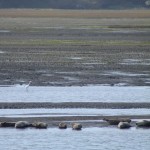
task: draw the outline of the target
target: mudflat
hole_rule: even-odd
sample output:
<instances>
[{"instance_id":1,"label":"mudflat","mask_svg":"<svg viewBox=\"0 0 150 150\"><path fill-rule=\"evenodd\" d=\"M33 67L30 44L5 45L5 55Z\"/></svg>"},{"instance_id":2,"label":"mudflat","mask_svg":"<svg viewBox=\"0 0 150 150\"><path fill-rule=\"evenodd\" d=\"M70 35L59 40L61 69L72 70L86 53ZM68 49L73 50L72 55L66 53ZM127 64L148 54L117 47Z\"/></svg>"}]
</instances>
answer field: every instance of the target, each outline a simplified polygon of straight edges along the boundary
<instances>
[{"instance_id":1,"label":"mudflat","mask_svg":"<svg viewBox=\"0 0 150 150\"><path fill-rule=\"evenodd\" d=\"M108 85L112 86L116 85L135 86L150 86L150 10L129 10L119 11L115 10L111 11L91 10L84 11L84 10L75 11L67 10L52 10L16 9L6 10L1 9L0 12L0 85L10 85L27 83L32 79L32 85L37 86L69 86L100 85ZM116 108L120 109L127 108L150 108L149 103L56 103L4 103L0 103L0 109L12 109L16 108L20 109L29 108ZM99 126L100 124L97 120L102 120L105 116L66 116L62 117L46 117L10 118L0 117L0 121L15 121L19 120L36 121L42 121L46 122L51 126L56 126L61 121L67 121L71 123L73 121L86 121L82 124L86 126ZM119 117L129 117L132 119L149 119L150 115L144 116L134 116L116 116ZM107 126L106 122L100 125Z\"/></svg>"},{"instance_id":2,"label":"mudflat","mask_svg":"<svg viewBox=\"0 0 150 150\"><path fill-rule=\"evenodd\" d=\"M67 86L78 85L101 84L106 84L110 85L121 84L127 85L150 86L150 72L149 68L150 64L150 55L149 51L150 43L150 23L149 10L105 11L97 10L89 11L49 10L27 10L23 9L15 10L16 9L9 10L0 10L0 83L5 85L26 83L32 79L32 85L41 86L39 85L48 86Z\"/></svg>"},{"instance_id":3,"label":"mudflat","mask_svg":"<svg viewBox=\"0 0 150 150\"><path fill-rule=\"evenodd\" d=\"M12 102L0 102L0 109L30 109L47 108L51 109L56 108L56 109L59 108L65 109L66 108L88 108L105 109L129 109L136 108L134 109L145 108L150 108L150 103L137 103L129 102L131 103L123 102L125 103L119 102L87 102L64 102L60 103L44 102Z\"/></svg>"}]
</instances>

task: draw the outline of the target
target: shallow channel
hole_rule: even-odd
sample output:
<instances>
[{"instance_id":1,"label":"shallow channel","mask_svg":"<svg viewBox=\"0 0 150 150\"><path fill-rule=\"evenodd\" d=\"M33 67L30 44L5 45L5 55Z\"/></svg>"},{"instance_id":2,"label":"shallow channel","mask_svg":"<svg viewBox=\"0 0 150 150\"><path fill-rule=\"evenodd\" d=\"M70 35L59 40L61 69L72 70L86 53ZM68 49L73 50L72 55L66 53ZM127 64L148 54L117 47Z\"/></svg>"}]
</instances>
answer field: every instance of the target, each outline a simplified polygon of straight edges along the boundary
<instances>
[{"instance_id":1,"label":"shallow channel","mask_svg":"<svg viewBox=\"0 0 150 150\"><path fill-rule=\"evenodd\" d=\"M150 109L0 109L0 117L48 117L70 116L115 116L136 115L149 115L150 113Z\"/></svg>"},{"instance_id":2,"label":"shallow channel","mask_svg":"<svg viewBox=\"0 0 150 150\"><path fill-rule=\"evenodd\" d=\"M57 87L46 87L38 86L40 87L33 86L29 87L28 91L26 91L26 89L24 85L20 86L21 85L15 85L13 86L0 86L0 102L57 102L107 102L150 102L150 87L146 86L85 86Z\"/></svg>"}]
</instances>

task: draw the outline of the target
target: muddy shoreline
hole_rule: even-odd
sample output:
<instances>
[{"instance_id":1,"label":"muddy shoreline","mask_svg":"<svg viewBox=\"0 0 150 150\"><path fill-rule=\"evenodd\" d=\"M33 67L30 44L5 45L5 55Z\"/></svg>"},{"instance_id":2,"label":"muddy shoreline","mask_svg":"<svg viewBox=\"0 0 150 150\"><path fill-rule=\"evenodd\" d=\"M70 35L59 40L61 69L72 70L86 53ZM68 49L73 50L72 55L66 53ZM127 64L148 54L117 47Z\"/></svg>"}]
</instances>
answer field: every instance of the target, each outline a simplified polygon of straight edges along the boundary
<instances>
[{"instance_id":1,"label":"muddy shoreline","mask_svg":"<svg viewBox=\"0 0 150 150\"><path fill-rule=\"evenodd\" d=\"M67 18L62 18L29 18L24 17L15 19L3 18L0 23L1 31L11 31L9 32L0 32L0 85L26 84L32 79L32 86L75 86L98 85L105 85L105 84L113 86L122 84L126 86L150 86L150 73L149 69L150 63L150 55L149 51L150 39L149 20L148 18L138 19L118 19L114 18L110 19L93 19Z\"/></svg>"},{"instance_id":2,"label":"muddy shoreline","mask_svg":"<svg viewBox=\"0 0 150 150\"><path fill-rule=\"evenodd\" d=\"M83 128L92 127L117 127L115 126L109 125L108 122L103 121L104 118L112 119L117 118L129 118L132 120L131 123L132 126L135 126L135 120L139 120L137 119L143 120L150 119L150 115L119 115L115 116L111 115L110 116L98 115L90 116L86 115L78 116L75 115L71 116L67 116L63 115L65 116L59 116L35 117L0 117L0 121L3 122L8 122L27 121L31 123L34 122L44 122L48 124L48 127L54 127L58 128L59 123L62 122L66 122L69 128L71 128L71 124L74 122L77 122L82 124L83 126ZM95 103L90 102L86 102L82 103L78 102L71 103L73 102L55 103L21 103L17 102L13 103L6 103L2 102L4 103L0 103L0 109L18 109L19 112L19 109L36 109L40 108L55 109L60 108L64 109L71 108L89 108L106 109L107 112L107 109L122 109L141 108L150 108L150 103L109 103L93 102Z\"/></svg>"},{"instance_id":3,"label":"muddy shoreline","mask_svg":"<svg viewBox=\"0 0 150 150\"><path fill-rule=\"evenodd\" d=\"M104 102L65 102L59 103L43 102L27 102L29 103L21 102L0 102L0 109L27 109L44 108L50 108L50 109L54 108L58 109L57 108L89 108L106 109L124 109L141 108L150 108L150 103L132 103L122 102L124 103L118 102L119 103L115 102L111 103L111 102L106 103Z\"/></svg>"}]
</instances>

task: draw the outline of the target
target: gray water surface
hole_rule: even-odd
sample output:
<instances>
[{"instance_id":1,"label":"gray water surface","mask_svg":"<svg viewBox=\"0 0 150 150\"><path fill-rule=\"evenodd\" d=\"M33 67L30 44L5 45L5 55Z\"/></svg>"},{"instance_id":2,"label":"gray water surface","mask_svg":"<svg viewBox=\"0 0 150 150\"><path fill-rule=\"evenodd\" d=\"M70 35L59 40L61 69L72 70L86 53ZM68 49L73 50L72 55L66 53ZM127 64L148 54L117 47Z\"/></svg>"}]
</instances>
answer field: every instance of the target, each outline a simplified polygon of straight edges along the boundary
<instances>
[{"instance_id":1,"label":"gray water surface","mask_svg":"<svg viewBox=\"0 0 150 150\"><path fill-rule=\"evenodd\" d=\"M27 92L25 86L15 85L17 86L4 86L6 87L1 86L0 89L0 102L150 102L150 87L144 86L93 86L84 86L58 87L44 87L38 86L40 87L33 86L29 87L28 91Z\"/></svg>"},{"instance_id":2,"label":"gray water surface","mask_svg":"<svg viewBox=\"0 0 150 150\"><path fill-rule=\"evenodd\" d=\"M150 113L150 109L87 109L84 108L80 109L0 109L0 117L51 117L51 116L55 117L60 116L100 116L114 116L137 115L149 115Z\"/></svg>"},{"instance_id":3,"label":"gray water surface","mask_svg":"<svg viewBox=\"0 0 150 150\"><path fill-rule=\"evenodd\" d=\"M75 131L70 128L69 128L65 130L60 130L56 128L49 128L46 130L30 129L18 130L20 129L8 128L6 129L0 128L0 144L3 150L58 150L64 150L62 149L71 150L149 150L150 146L150 141L149 143L150 135L150 130L148 129L138 129L132 128L128 130L122 130L115 128L83 128L83 130L79 131Z\"/></svg>"}]
</instances>

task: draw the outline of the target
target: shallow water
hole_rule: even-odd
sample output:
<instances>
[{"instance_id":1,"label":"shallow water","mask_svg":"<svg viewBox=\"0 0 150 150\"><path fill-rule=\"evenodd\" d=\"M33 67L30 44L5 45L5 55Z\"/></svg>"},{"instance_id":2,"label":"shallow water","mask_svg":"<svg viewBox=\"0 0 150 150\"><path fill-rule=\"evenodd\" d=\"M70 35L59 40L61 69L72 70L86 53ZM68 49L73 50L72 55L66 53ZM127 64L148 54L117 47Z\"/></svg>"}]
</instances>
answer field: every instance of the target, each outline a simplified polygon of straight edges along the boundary
<instances>
[{"instance_id":1,"label":"shallow water","mask_svg":"<svg viewBox=\"0 0 150 150\"><path fill-rule=\"evenodd\" d=\"M0 54L3 54L5 52L1 51L0 50Z\"/></svg>"},{"instance_id":2,"label":"shallow water","mask_svg":"<svg viewBox=\"0 0 150 150\"><path fill-rule=\"evenodd\" d=\"M17 86L13 86L7 87L9 86L0 87L0 102L150 102L150 88L145 86L136 86L132 87L128 86L87 86L79 87L81 86L63 87L39 87L33 86L29 87L29 89L27 92L25 86L15 85Z\"/></svg>"},{"instance_id":3,"label":"shallow water","mask_svg":"<svg viewBox=\"0 0 150 150\"><path fill-rule=\"evenodd\" d=\"M125 59L120 63L118 64L129 65L150 65L150 59Z\"/></svg>"},{"instance_id":4,"label":"shallow water","mask_svg":"<svg viewBox=\"0 0 150 150\"><path fill-rule=\"evenodd\" d=\"M103 74L105 75L109 75L120 76L124 76L135 77L148 76L148 74L137 74L129 72L115 71L110 71L112 72L107 72Z\"/></svg>"},{"instance_id":5,"label":"shallow water","mask_svg":"<svg viewBox=\"0 0 150 150\"><path fill-rule=\"evenodd\" d=\"M150 130L146 129L138 129L132 128L128 130L122 130L115 128L83 128L83 130L79 131L75 131L69 128L65 130L60 130L56 128L50 128L46 130L30 129L25 129L23 130L7 128L7 129L0 128L0 144L3 150L26 150L24 149L31 150L40 150L42 149L47 150L51 149L58 150L66 149L73 150L80 150L84 149L89 150L149 150L150 146L149 137L150 139Z\"/></svg>"},{"instance_id":6,"label":"shallow water","mask_svg":"<svg viewBox=\"0 0 150 150\"><path fill-rule=\"evenodd\" d=\"M9 33L11 31L7 30L0 30L0 33Z\"/></svg>"},{"instance_id":7,"label":"shallow water","mask_svg":"<svg viewBox=\"0 0 150 150\"><path fill-rule=\"evenodd\" d=\"M0 117L37 117L56 116L54 117L61 116L99 116L97 115L104 116L110 116L133 115L149 115L150 113L150 109L0 109Z\"/></svg>"}]
</instances>

